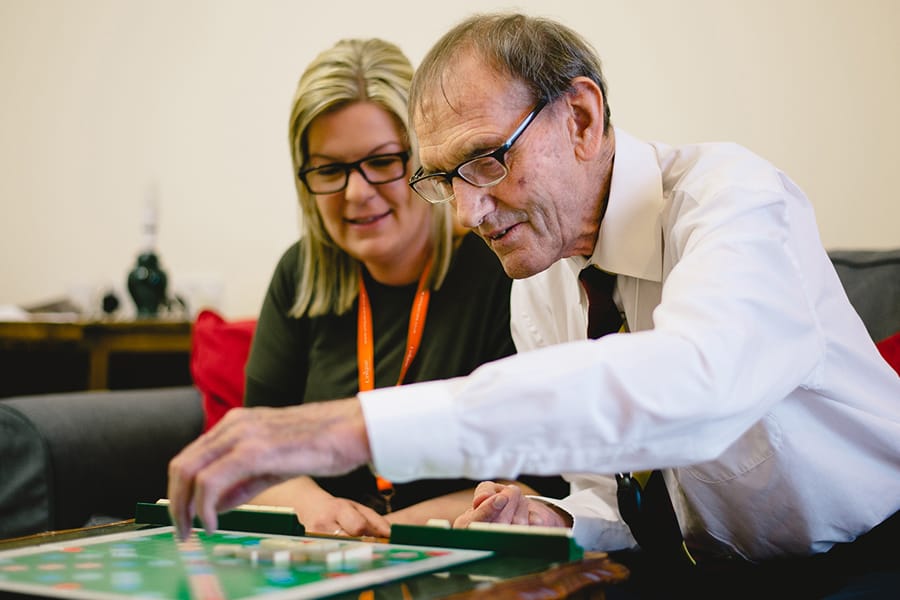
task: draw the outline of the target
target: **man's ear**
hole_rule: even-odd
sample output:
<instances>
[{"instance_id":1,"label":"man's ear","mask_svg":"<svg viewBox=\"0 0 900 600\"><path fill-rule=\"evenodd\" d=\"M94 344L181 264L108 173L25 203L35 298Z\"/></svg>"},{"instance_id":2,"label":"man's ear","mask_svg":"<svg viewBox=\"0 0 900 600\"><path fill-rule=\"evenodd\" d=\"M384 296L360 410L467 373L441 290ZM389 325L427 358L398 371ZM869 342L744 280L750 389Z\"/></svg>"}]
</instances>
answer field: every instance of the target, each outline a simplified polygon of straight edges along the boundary
<instances>
[{"instance_id":1,"label":"man's ear","mask_svg":"<svg viewBox=\"0 0 900 600\"><path fill-rule=\"evenodd\" d=\"M568 124L570 137L577 157L582 160L588 160L594 158L603 146L604 118L604 107L605 99L598 85L589 78L581 76L573 79L571 88L564 96L569 114Z\"/></svg>"}]
</instances>

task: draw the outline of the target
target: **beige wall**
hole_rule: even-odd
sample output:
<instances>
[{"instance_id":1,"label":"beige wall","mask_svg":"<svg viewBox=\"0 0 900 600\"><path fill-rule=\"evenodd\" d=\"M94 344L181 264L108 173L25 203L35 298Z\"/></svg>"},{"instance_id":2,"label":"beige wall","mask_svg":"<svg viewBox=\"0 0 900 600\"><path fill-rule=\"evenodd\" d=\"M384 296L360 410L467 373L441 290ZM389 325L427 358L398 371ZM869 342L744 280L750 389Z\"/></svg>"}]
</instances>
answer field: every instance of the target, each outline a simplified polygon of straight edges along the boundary
<instances>
[{"instance_id":1,"label":"beige wall","mask_svg":"<svg viewBox=\"0 0 900 600\"><path fill-rule=\"evenodd\" d=\"M579 30L594 43L605 63L614 123L642 137L671 142L733 140L752 148L782 168L805 189L816 209L823 241L827 249L900 247L900 203L893 197L900 156L896 149L900 134L900 2L889 0L530 0L513 4L488 0L344 2L269 0L0 0L0 199L0 304L33 304L79 288L112 285L120 289L139 249L142 203L149 187L159 185L159 252L176 290L212 281L225 284L220 307L230 317L255 316L277 257L297 236L294 190L285 132L290 99L299 72L318 51L341 37L378 35L399 43L417 64L431 42L450 25L475 10L510 7L557 18Z\"/></svg>"}]
</instances>

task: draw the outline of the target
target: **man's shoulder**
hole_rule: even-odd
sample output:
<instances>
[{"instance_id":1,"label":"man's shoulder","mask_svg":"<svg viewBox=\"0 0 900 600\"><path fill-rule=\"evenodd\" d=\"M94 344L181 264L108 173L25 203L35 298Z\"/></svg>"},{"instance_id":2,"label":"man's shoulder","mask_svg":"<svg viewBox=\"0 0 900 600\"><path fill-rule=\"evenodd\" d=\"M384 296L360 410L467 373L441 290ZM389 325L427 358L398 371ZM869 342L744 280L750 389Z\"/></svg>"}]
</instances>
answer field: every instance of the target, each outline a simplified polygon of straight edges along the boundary
<instances>
[{"instance_id":1,"label":"man's shoulder","mask_svg":"<svg viewBox=\"0 0 900 600\"><path fill-rule=\"evenodd\" d=\"M657 154L662 175L664 190L674 192L682 191L701 196L715 195L725 189L734 188L779 192L784 189L784 174L770 162L746 147L734 142L705 142L672 146L655 142L651 143Z\"/></svg>"},{"instance_id":2,"label":"man's shoulder","mask_svg":"<svg viewBox=\"0 0 900 600\"><path fill-rule=\"evenodd\" d=\"M644 141L623 130L616 128L617 153L622 152L631 154L642 152L641 148L651 148L665 180L676 181L684 184L714 177L723 181L740 182L764 182L767 178L775 183L779 171L772 163L749 148L732 141L718 141L672 144L659 141Z\"/></svg>"}]
</instances>

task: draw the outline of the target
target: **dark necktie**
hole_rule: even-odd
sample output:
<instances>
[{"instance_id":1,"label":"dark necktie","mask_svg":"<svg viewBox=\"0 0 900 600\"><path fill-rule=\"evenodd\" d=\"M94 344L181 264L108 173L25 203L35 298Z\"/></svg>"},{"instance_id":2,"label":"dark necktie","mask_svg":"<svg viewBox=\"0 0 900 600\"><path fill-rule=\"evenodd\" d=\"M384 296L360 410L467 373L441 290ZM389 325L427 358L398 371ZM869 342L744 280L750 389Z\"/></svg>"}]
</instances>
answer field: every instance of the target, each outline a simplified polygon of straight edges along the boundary
<instances>
[{"instance_id":1,"label":"dark necktie","mask_svg":"<svg viewBox=\"0 0 900 600\"><path fill-rule=\"evenodd\" d=\"M686 562L693 565L693 560L686 548L661 472L657 471L616 475L619 511L643 551L656 558L675 564ZM579 273L579 280L588 295L588 337L595 338L619 331L624 321L613 299L616 276L589 265Z\"/></svg>"},{"instance_id":2,"label":"dark necktie","mask_svg":"<svg viewBox=\"0 0 900 600\"><path fill-rule=\"evenodd\" d=\"M613 291L616 279L615 275L590 266L580 271L579 280L588 297L588 324L587 331L588 337L595 339L607 334L616 332L620 329L623 322L622 317L613 299Z\"/></svg>"}]
</instances>

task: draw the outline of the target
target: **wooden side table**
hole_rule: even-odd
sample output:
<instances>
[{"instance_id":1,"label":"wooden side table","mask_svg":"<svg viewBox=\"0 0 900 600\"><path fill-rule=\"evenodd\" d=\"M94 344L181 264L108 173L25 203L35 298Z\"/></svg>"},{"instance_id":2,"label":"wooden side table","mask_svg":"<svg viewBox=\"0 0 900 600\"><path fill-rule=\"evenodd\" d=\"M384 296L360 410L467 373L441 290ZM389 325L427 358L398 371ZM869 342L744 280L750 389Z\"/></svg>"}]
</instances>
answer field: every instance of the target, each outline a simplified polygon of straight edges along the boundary
<instances>
[{"instance_id":1,"label":"wooden side table","mask_svg":"<svg viewBox=\"0 0 900 600\"><path fill-rule=\"evenodd\" d=\"M0 322L0 349L8 351L25 351L43 348L67 348L88 353L88 372L85 378L85 389L109 389L110 355L114 353L183 353L190 355L192 322L184 321L147 319L128 321L82 321L64 322L42 321Z\"/></svg>"}]
</instances>

